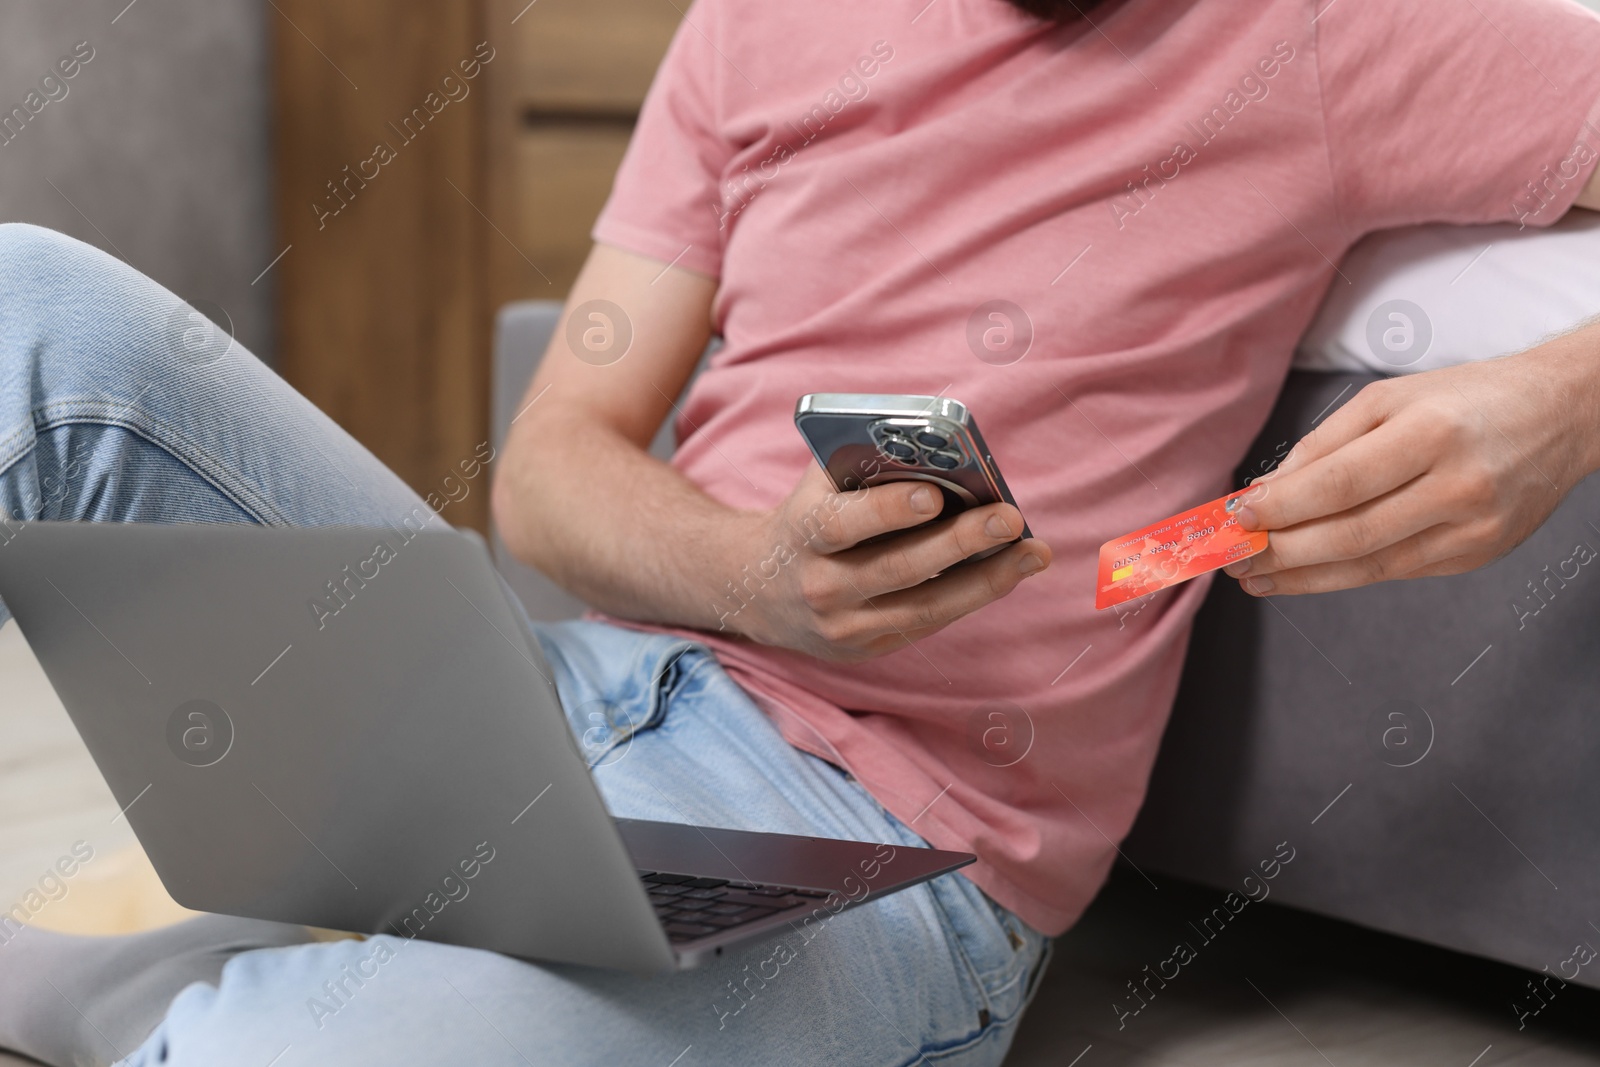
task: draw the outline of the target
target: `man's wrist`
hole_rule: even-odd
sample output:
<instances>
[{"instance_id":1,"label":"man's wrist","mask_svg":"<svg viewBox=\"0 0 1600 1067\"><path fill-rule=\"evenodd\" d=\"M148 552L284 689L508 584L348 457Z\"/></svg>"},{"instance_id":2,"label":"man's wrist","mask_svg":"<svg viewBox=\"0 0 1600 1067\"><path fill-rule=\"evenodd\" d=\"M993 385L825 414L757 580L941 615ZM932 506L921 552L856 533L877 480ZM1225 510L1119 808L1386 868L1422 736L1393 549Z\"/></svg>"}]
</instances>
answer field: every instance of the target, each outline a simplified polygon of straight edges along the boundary
<instances>
[{"instance_id":1,"label":"man's wrist","mask_svg":"<svg viewBox=\"0 0 1600 1067\"><path fill-rule=\"evenodd\" d=\"M773 568L782 564L769 560L774 551L771 516L764 512L730 509L706 539L700 578L709 595L710 619L708 628L714 631L749 636L759 614L761 597L773 595L770 587L777 575Z\"/></svg>"},{"instance_id":2,"label":"man's wrist","mask_svg":"<svg viewBox=\"0 0 1600 1067\"><path fill-rule=\"evenodd\" d=\"M1573 430L1584 443L1584 458L1579 480L1600 469L1600 330L1591 330L1583 353L1585 370L1584 382L1575 392Z\"/></svg>"},{"instance_id":3,"label":"man's wrist","mask_svg":"<svg viewBox=\"0 0 1600 1067\"><path fill-rule=\"evenodd\" d=\"M1569 473L1572 486L1600 468L1600 323L1594 323L1522 354L1535 359L1534 372L1551 383L1553 424L1564 427L1569 436L1573 468Z\"/></svg>"}]
</instances>

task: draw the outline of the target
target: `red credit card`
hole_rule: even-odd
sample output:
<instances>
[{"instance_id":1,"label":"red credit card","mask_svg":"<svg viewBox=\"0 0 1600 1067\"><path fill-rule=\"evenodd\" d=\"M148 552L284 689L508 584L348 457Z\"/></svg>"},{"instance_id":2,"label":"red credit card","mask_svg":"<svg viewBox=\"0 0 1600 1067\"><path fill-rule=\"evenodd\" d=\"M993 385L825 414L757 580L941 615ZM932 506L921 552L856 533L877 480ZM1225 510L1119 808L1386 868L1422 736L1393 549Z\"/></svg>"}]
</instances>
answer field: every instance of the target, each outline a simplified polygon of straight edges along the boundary
<instances>
[{"instance_id":1,"label":"red credit card","mask_svg":"<svg viewBox=\"0 0 1600 1067\"><path fill-rule=\"evenodd\" d=\"M1095 605L1097 610L1132 600L1255 555L1268 547L1268 535L1266 531L1248 532L1239 527L1235 513L1245 491L1233 493L1105 543L1100 550Z\"/></svg>"}]
</instances>

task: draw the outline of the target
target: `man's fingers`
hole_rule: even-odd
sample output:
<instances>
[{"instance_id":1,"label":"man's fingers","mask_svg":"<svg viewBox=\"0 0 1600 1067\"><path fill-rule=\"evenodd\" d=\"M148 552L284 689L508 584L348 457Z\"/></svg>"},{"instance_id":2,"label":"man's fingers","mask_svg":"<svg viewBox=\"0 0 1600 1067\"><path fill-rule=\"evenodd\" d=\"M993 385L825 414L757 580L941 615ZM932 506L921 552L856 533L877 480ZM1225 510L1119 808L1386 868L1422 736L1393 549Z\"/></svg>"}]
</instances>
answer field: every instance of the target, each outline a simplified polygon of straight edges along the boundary
<instances>
[{"instance_id":1,"label":"man's fingers","mask_svg":"<svg viewBox=\"0 0 1600 1067\"><path fill-rule=\"evenodd\" d=\"M1017 509L1009 505L1000 504L967 511L953 518L871 545L863 546L848 557L855 581L867 597L875 597L916 586L976 554L1011 542L1020 535L1024 525ZM847 557L838 557L842 565Z\"/></svg>"},{"instance_id":2,"label":"man's fingers","mask_svg":"<svg viewBox=\"0 0 1600 1067\"><path fill-rule=\"evenodd\" d=\"M1376 428L1384 419L1384 409L1376 400L1375 395L1364 388L1346 404L1334 411L1296 444L1274 470L1256 481L1270 481L1301 468L1330 454Z\"/></svg>"},{"instance_id":3,"label":"man's fingers","mask_svg":"<svg viewBox=\"0 0 1600 1067\"><path fill-rule=\"evenodd\" d=\"M1030 539L987 558L947 572L916 587L874 598L859 609L862 625L871 629L875 622L890 634L905 635L931 633L984 606L1009 594L1024 578L1048 565L1051 552L1042 542ZM1024 563L1031 559L1041 565L1024 572Z\"/></svg>"},{"instance_id":4,"label":"man's fingers","mask_svg":"<svg viewBox=\"0 0 1600 1067\"><path fill-rule=\"evenodd\" d=\"M788 520L796 536L816 552L827 554L842 551L875 536L920 525L936 518L943 508L943 497L938 488L928 483L912 481L889 483L842 493L836 491L825 473L814 465L808 472L796 497L802 506L789 509Z\"/></svg>"},{"instance_id":5,"label":"man's fingers","mask_svg":"<svg viewBox=\"0 0 1600 1067\"><path fill-rule=\"evenodd\" d=\"M1246 492L1239 513L1240 524L1244 529L1276 531L1355 508L1411 481L1429 468L1430 458L1417 449L1400 447L1398 432L1387 423L1332 452L1284 474L1277 475Z\"/></svg>"},{"instance_id":6,"label":"man's fingers","mask_svg":"<svg viewBox=\"0 0 1600 1067\"><path fill-rule=\"evenodd\" d=\"M1426 475L1403 488L1357 506L1272 533L1266 550L1225 569L1231 577L1260 576L1327 563L1362 559L1405 540L1439 523L1439 502Z\"/></svg>"},{"instance_id":7,"label":"man's fingers","mask_svg":"<svg viewBox=\"0 0 1600 1067\"><path fill-rule=\"evenodd\" d=\"M1293 568L1264 575L1247 574L1239 579L1242 590L1256 596L1292 595L1336 591L1394 579L1458 572L1467 568L1455 542L1460 532L1448 526L1440 525L1424 530L1362 557Z\"/></svg>"}]
</instances>

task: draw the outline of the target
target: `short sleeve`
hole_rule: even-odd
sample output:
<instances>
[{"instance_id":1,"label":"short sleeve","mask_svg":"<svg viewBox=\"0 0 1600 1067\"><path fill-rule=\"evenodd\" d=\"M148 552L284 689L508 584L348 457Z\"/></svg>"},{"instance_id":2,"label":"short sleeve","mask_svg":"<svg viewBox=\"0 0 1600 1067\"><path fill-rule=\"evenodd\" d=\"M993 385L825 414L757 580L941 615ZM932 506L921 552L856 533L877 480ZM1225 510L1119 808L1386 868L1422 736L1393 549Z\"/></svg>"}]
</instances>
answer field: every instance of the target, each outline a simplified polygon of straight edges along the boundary
<instances>
[{"instance_id":1,"label":"short sleeve","mask_svg":"<svg viewBox=\"0 0 1600 1067\"><path fill-rule=\"evenodd\" d=\"M594 240L715 277L719 276L724 232L720 190L722 172L735 150L719 133L719 90L725 74L716 42L720 29L719 0L697 0L688 10L653 81L609 197L592 230Z\"/></svg>"},{"instance_id":2,"label":"short sleeve","mask_svg":"<svg viewBox=\"0 0 1600 1067\"><path fill-rule=\"evenodd\" d=\"M1333 179L1341 216L1353 237L1375 230L1427 222L1480 223L1507 221L1546 226L1562 216L1581 191L1600 152L1600 18L1571 0L1332 0L1316 19L1318 66Z\"/></svg>"}]
</instances>

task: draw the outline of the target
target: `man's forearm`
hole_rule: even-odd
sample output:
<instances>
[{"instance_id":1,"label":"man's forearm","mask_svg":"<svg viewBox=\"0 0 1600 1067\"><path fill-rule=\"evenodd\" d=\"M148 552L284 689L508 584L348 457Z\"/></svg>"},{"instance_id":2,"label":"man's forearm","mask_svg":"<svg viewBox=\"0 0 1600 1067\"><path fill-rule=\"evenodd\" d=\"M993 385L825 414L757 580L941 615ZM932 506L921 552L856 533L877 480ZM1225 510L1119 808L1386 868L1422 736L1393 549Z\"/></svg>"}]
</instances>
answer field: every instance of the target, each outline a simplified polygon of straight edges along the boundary
<instances>
[{"instance_id":1,"label":"man's forearm","mask_svg":"<svg viewBox=\"0 0 1600 1067\"><path fill-rule=\"evenodd\" d=\"M718 504L676 471L602 423L576 416L530 411L508 448L494 487L494 511L501 535L513 553L595 607L619 617L708 629L719 628L723 587L744 562L760 517Z\"/></svg>"},{"instance_id":2,"label":"man's forearm","mask_svg":"<svg viewBox=\"0 0 1600 1067\"><path fill-rule=\"evenodd\" d=\"M1573 449L1568 478L1572 485L1600 468L1600 319L1596 319L1569 333L1545 342L1519 357L1536 366L1538 375L1558 383L1558 391L1549 413L1552 420L1567 422L1572 436Z\"/></svg>"}]
</instances>

